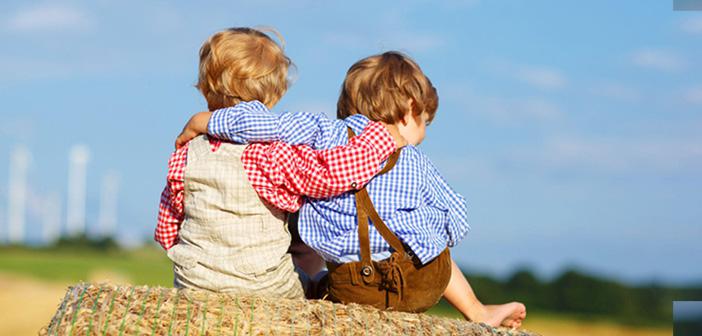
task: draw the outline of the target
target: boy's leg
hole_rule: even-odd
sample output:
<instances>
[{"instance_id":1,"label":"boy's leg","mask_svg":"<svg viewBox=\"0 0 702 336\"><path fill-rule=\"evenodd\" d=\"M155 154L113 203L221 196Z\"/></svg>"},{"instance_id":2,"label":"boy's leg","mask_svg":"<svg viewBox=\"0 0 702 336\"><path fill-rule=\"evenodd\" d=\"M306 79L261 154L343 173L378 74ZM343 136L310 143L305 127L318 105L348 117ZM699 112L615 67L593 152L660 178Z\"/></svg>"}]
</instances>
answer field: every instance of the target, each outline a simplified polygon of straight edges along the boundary
<instances>
[{"instance_id":1,"label":"boy's leg","mask_svg":"<svg viewBox=\"0 0 702 336\"><path fill-rule=\"evenodd\" d=\"M299 212L288 214L288 228L291 234L291 244L288 250L292 257L293 262L302 282L306 297L309 299L318 299L317 295L318 289L318 284L321 272L325 265L324 260L312 249L303 242L299 235L298 226Z\"/></svg>"},{"instance_id":2,"label":"boy's leg","mask_svg":"<svg viewBox=\"0 0 702 336\"><path fill-rule=\"evenodd\" d=\"M513 328L519 328L526 315L526 307L521 303L515 302L499 305L484 305L478 300L464 275L452 259L452 264L451 277L448 285L444 292L444 298L461 313L467 319L476 322L483 322L493 326L503 326Z\"/></svg>"},{"instance_id":3,"label":"boy's leg","mask_svg":"<svg viewBox=\"0 0 702 336\"><path fill-rule=\"evenodd\" d=\"M312 279L325 267L325 262L315 251L304 243L301 238L298 230L299 212L297 212L288 214L288 229L291 235L291 244L288 251L292 256L294 265L299 269L306 273L307 276Z\"/></svg>"}]
</instances>

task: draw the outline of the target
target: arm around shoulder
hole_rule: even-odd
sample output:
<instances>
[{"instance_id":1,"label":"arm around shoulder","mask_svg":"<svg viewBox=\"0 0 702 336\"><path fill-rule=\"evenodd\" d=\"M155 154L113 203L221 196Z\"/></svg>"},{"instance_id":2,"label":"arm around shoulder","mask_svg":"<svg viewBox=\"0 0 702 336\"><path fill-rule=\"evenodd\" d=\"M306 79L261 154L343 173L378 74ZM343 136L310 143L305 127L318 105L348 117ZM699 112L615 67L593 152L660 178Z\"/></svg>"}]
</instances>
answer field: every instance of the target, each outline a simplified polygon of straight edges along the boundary
<instances>
[{"instance_id":1,"label":"arm around shoulder","mask_svg":"<svg viewBox=\"0 0 702 336\"><path fill-rule=\"evenodd\" d=\"M285 112L279 115L274 114L263 104L257 101L239 103L233 107L217 110L212 115L208 124L208 133L215 137L239 143L266 142L281 141L294 145L304 144L319 148L326 138L334 123L321 113L295 112Z\"/></svg>"},{"instance_id":2,"label":"arm around shoulder","mask_svg":"<svg viewBox=\"0 0 702 336\"><path fill-rule=\"evenodd\" d=\"M295 146L282 142L276 142L269 145L250 145L245 151L242 159L249 175L251 183L261 196L280 208L289 211L295 211L301 202L298 198L305 196L316 198L332 197L354 189L360 189L371 180L380 169L380 165L396 148L395 140L381 123L370 123L360 135L351 139L348 144L325 150L313 150L310 146L299 145Z\"/></svg>"}]
</instances>

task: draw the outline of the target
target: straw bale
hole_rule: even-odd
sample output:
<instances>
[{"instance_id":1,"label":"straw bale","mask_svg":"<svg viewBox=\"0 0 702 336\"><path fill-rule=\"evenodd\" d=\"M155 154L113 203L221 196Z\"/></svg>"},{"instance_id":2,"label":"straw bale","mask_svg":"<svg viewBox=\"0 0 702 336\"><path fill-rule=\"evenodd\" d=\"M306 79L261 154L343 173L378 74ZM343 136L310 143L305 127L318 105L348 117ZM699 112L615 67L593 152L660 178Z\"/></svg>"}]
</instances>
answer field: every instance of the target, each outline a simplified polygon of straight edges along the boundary
<instances>
[{"instance_id":1,"label":"straw bale","mask_svg":"<svg viewBox=\"0 0 702 336\"><path fill-rule=\"evenodd\" d=\"M69 288L55 315L47 326L40 331L40 335L224 335L430 335L501 335L528 336L537 334L522 330L512 331L464 321L421 314L382 311L368 306L353 304L345 305L322 301L295 300L234 295L156 287L81 283Z\"/></svg>"}]
</instances>

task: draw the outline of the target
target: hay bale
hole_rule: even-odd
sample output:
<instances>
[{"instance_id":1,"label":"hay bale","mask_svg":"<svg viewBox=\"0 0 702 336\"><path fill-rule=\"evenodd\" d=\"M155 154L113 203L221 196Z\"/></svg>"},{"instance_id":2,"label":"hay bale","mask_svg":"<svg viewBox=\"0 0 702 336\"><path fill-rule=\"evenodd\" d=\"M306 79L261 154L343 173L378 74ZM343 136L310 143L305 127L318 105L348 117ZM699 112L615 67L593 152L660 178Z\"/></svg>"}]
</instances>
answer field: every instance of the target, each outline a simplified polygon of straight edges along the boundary
<instances>
[{"instance_id":1,"label":"hay bale","mask_svg":"<svg viewBox=\"0 0 702 336\"><path fill-rule=\"evenodd\" d=\"M383 311L368 306L353 304L348 305L336 304L326 301L315 301L239 296L169 288L140 286L118 286L110 284L97 285L82 283L69 288L55 315L49 324L40 331L39 335L516 335L530 336L535 334L520 330L495 329L486 325L428 315Z\"/></svg>"}]
</instances>

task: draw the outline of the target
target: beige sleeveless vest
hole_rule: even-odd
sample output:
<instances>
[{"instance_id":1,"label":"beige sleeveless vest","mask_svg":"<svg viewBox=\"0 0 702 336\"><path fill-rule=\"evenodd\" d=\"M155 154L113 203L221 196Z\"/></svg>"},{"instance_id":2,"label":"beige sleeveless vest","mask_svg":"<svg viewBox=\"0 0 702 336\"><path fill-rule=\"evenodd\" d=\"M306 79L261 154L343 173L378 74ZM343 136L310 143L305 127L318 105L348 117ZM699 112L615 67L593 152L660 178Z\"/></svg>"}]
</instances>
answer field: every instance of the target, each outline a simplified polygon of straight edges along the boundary
<instances>
[{"instance_id":1,"label":"beige sleeveless vest","mask_svg":"<svg viewBox=\"0 0 702 336\"><path fill-rule=\"evenodd\" d=\"M223 143L219 149L213 152L206 136L198 136L189 143L185 176L184 205L185 219L180 228L178 244L169 249L168 255L174 263L175 287L201 289L218 292L224 292L293 298L304 298L304 293L290 256L287 252L291 240L286 221L286 213L262 201L249 183L240 159L246 145Z\"/></svg>"}]
</instances>

